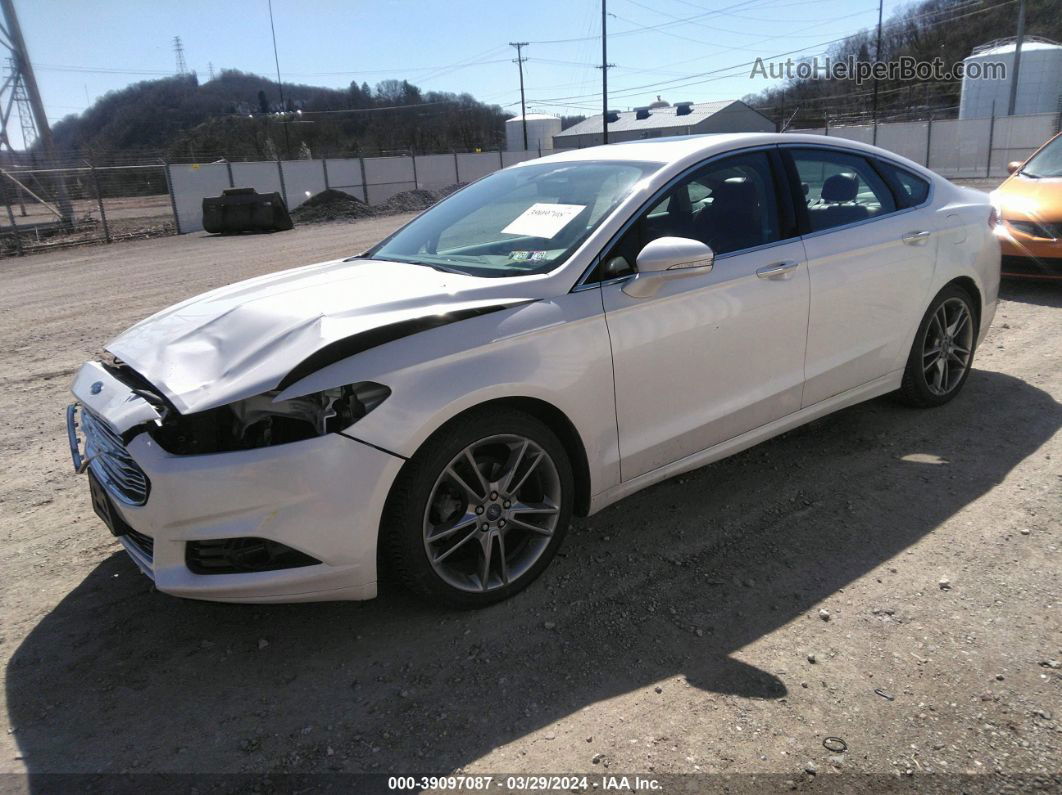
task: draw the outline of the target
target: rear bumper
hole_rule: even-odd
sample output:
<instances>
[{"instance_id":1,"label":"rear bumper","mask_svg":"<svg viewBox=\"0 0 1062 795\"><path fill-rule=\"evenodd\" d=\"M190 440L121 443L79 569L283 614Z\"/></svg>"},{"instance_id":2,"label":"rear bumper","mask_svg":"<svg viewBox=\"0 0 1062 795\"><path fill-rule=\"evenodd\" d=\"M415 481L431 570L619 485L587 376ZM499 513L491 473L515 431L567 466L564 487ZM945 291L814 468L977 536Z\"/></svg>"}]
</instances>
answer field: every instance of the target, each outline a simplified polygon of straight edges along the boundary
<instances>
[{"instance_id":1,"label":"rear bumper","mask_svg":"<svg viewBox=\"0 0 1062 795\"><path fill-rule=\"evenodd\" d=\"M129 442L128 453L149 477L153 488L145 504L136 507L112 498L111 509L134 533L119 534L119 540L141 571L151 578L160 591L180 597L232 602L287 602L367 599L376 596L376 554L379 525L388 491L404 460L336 433L290 444L245 451L196 456L173 456L162 449L144 432ZM188 542L245 537L270 539L310 556L321 563L288 569L217 574L195 574L185 562Z\"/></svg>"}]
</instances>

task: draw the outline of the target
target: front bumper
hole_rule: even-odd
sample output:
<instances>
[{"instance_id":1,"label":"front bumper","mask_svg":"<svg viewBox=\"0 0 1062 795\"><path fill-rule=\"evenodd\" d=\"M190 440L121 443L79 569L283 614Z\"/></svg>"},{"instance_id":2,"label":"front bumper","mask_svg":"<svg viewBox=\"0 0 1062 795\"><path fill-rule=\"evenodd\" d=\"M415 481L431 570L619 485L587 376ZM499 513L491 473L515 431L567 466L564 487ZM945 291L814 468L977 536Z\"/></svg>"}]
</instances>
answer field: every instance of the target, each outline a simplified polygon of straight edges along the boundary
<instances>
[{"instance_id":1,"label":"front bumper","mask_svg":"<svg viewBox=\"0 0 1062 795\"><path fill-rule=\"evenodd\" d=\"M241 602L283 602L367 599L376 596L376 555L379 526L385 500L404 459L335 433L309 440L252 450L196 456L177 456L167 453L146 433L139 433L126 445L129 454L151 481L151 492L144 505L131 505L111 495L111 508L134 533L119 534L119 540L138 566L165 593L188 598ZM278 570L217 574L196 574L186 566L186 546L190 542L255 536L275 541L315 558L320 564ZM67 419L76 442L73 413Z\"/></svg>"},{"instance_id":2,"label":"front bumper","mask_svg":"<svg viewBox=\"0 0 1062 795\"><path fill-rule=\"evenodd\" d=\"M1005 222L997 228L997 236L1000 242L1002 258L1001 264L1003 275L1047 279L1062 279L1062 239L1042 238L1026 234Z\"/></svg>"}]
</instances>

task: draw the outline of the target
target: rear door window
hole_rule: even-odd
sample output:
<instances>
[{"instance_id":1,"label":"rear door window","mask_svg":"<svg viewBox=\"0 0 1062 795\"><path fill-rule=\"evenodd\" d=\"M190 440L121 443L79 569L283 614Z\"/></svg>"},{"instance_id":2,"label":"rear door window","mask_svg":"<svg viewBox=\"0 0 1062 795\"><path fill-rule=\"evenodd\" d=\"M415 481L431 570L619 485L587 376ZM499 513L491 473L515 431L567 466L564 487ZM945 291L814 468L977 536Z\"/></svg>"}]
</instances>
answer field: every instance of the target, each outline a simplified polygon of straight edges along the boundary
<instances>
[{"instance_id":1,"label":"rear door window","mask_svg":"<svg viewBox=\"0 0 1062 795\"><path fill-rule=\"evenodd\" d=\"M794 162L807 208L811 231L819 231L873 219L895 211L897 207L891 191L867 160L860 156L827 149L788 149Z\"/></svg>"}]
</instances>

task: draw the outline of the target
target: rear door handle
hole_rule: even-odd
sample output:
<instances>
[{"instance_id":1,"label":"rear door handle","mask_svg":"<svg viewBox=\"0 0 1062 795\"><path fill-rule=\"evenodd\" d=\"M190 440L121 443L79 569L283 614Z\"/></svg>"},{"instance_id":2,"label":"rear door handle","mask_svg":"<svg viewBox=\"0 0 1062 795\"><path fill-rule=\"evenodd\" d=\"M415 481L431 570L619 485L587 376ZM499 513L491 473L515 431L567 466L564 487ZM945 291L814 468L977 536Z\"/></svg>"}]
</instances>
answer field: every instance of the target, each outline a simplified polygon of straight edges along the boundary
<instances>
[{"instance_id":1,"label":"rear door handle","mask_svg":"<svg viewBox=\"0 0 1062 795\"><path fill-rule=\"evenodd\" d=\"M903 235L902 242L908 245L923 245L931 237L931 231L927 230L920 230L918 231L912 231Z\"/></svg>"},{"instance_id":2,"label":"rear door handle","mask_svg":"<svg viewBox=\"0 0 1062 795\"><path fill-rule=\"evenodd\" d=\"M794 270L800 265L800 261L784 261L757 269L756 274L760 279L782 280L790 278Z\"/></svg>"}]
</instances>

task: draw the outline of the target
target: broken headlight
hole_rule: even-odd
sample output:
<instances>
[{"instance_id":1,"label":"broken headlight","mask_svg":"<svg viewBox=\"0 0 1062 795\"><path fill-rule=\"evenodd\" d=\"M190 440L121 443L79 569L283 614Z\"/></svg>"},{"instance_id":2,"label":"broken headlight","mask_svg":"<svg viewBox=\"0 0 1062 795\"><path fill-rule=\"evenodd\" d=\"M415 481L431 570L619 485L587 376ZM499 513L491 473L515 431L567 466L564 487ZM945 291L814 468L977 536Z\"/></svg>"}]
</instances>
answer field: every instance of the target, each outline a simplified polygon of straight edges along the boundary
<instances>
[{"instance_id":1,"label":"broken headlight","mask_svg":"<svg viewBox=\"0 0 1062 795\"><path fill-rule=\"evenodd\" d=\"M282 401L275 401L278 391L269 392L206 411L183 415L172 412L152 434L163 449L173 454L185 455L253 449L304 440L343 430L356 422L378 406L390 395L390 388L373 382L360 382Z\"/></svg>"}]
</instances>

